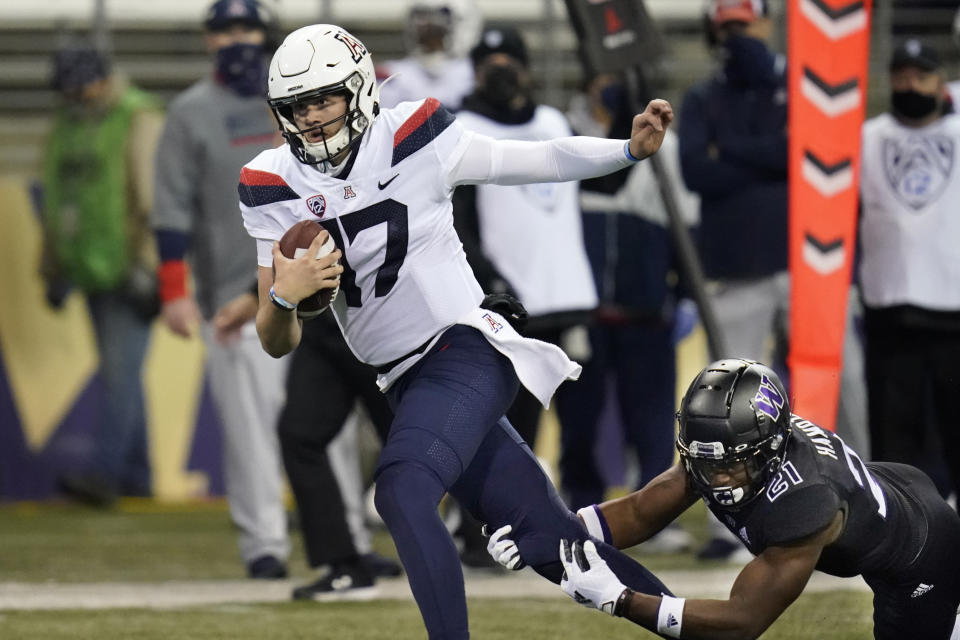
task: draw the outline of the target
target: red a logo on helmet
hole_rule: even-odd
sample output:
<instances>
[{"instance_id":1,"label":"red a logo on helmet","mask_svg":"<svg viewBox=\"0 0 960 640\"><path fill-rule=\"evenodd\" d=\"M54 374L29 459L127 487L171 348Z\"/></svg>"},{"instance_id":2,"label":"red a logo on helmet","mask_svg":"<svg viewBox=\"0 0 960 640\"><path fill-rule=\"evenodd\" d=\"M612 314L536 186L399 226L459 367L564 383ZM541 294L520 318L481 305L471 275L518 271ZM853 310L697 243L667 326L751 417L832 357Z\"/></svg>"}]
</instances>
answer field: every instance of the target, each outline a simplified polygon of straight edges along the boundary
<instances>
[{"instance_id":1,"label":"red a logo on helmet","mask_svg":"<svg viewBox=\"0 0 960 640\"><path fill-rule=\"evenodd\" d=\"M343 31L335 33L334 37L345 45L351 53L351 57L354 63L359 63L363 56L368 52L362 43Z\"/></svg>"}]
</instances>

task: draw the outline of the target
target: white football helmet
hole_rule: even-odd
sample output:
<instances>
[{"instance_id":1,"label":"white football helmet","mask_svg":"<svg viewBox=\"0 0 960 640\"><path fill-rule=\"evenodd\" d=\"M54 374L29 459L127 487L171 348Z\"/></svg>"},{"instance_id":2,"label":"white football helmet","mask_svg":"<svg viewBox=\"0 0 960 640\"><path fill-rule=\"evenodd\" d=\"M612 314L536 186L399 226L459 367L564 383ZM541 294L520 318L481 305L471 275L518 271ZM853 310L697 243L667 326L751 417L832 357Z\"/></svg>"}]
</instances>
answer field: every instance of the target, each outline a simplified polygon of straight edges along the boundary
<instances>
[{"instance_id":1,"label":"white football helmet","mask_svg":"<svg viewBox=\"0 0 960 640\"><path fill-rule=\"evenodd\" d=\"M421 45L421 30L427 29L443 30L443 54L449 57L458 58L466 56L479 39L482 28L482 16L474 0L412 0L409 12L406 36L408 50L418 56L429 56L431 52L425 52Z\"/></svg>"},{"instance_id":2,"label":"white football helmet","mask_svg":"<svg viewBox=\"0 0 960 640\"><path fill-rule=\"evenodd\" d=\"M304 164L318 164L326 162L359 141L361 135L379 113L379 94L371 55L363 43L339 26L326 24L317 24L298 29L287 36L272 58L269 70L268 102L294 155ZM328 122L302 130L296 125L293 114L296 103L312 101L323 94L342 93L347 96L347 110L344 115ZM342 119L344 124L336 134L319 142L311 142L303 135Z\"/></svg>"}]
</instances>

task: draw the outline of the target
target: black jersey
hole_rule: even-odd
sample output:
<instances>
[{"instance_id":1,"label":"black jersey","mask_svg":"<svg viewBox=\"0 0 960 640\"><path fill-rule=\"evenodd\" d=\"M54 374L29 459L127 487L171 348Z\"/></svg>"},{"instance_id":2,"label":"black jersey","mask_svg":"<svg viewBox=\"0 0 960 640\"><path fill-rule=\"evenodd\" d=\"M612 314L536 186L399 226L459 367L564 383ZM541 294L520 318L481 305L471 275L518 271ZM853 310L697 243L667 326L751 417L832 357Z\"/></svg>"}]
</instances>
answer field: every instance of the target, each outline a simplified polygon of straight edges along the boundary
<instances>
[{"instance_id":1,"label":"black jersey","mask_svg":"<svg viewBox=\"0 0 960 640\"><path fill-rule=\"evenodd\" d=\"M835 434L797 416L791 416L792 433L781 468L758 497L739 510L725 509L709 505L716 515L756 556L769 546L786 544L806 537L825 528L839 511L844 514L844 529L840 537L823 550L817 569L829 574L844 577L858 575L882 577L895 575L913 562L921 551L926 534L925 519L917 500L879 465L867 464Z\"/></svg>"}]
</instances>

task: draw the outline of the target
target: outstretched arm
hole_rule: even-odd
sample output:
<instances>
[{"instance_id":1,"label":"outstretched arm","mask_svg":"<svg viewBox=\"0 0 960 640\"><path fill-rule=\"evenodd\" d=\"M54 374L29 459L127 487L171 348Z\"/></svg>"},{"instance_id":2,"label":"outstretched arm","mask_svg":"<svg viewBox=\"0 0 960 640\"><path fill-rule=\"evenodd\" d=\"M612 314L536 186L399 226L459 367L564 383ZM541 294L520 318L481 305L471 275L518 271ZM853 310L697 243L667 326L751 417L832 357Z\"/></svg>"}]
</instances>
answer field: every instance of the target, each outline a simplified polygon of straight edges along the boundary
<instances>
[{"instance_id":1,"label":"outstretched arm","mask_svg":"<svg viewBox=\"0 0 960 640\"><path fill-rule=\"evenodd\" d=\"M697 501L698 497L689 486L688 477L682 466L678 463L652 480L640 490L621 498L605 502L599 505L600 517L602 517L609 532L609 543L619 549L629 548L650 538L661 530Z\"/></svg>"},{"instance_id":2,"label":"outstretched arm","mask_svg":"<svg viewBox=\"0 0 960 640\"><path fill-rule=\"evenodd\" d=\"M449 188L464 184L493 183L503 185L514 185L541 182L560 182L585 179L608 174L628 166L654 153L659 149L666 131L673 119L673 110L666 100L653 100L647 106L644 112L635 116L630 141L584 137L564 137L543 141L498 140L474 133L460 159L447 178Z\"/></svg>"},{"instance_id":3,"label":"outstretched arm","mask_svg":"<svg viewBox=\"0 0 960 640\"><path fill-rule=\"evenodd\" d=\"M735 582L727 600L688 600L666 596L659 597L636 593L626 589L596 552L592 542L587 541L581 549L575 542L571 553L560 552L567 576L561 585L565 592L582 604L627 618L640 625L668 637L714 640L756 638L767 629L802 592L818 562L823 548L838 538L843 528L843 514L839 511L827 527L805 539L786 545L771 547L744 567ZM610 594L618 594L613 607L602 608L613 599Z\"/></svg>"}]
</instances>

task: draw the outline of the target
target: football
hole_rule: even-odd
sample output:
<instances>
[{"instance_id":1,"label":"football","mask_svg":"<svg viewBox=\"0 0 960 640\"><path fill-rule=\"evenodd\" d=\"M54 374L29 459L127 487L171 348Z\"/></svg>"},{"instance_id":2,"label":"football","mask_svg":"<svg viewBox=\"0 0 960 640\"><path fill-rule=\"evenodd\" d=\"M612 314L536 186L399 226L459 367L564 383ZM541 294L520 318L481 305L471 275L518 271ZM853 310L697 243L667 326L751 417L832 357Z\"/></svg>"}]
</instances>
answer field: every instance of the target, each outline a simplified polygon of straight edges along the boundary
<instances>
[{"instance_id":1,"label":"football","mask_svg":"<svg viewBox=\"0 0 960 640\"><path fill-rule=\"evenodd\" d=\"M290 227L284 234L280 240L280 251L286 257L292 259L299 257L305 254L313 240L322 229L320 224L312 220L303 220ZM332 303L338 294L339 287L331 289L322 289L300 301L297 307L297 315L302 319L311 319L316 317ZM322 258L335 250L336 246L333 237L329 237L320 248L318 252L317 259Z\"/></svg>"}]
</instances>

